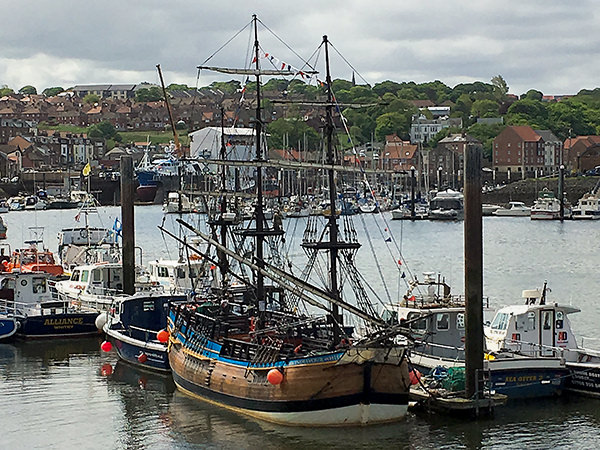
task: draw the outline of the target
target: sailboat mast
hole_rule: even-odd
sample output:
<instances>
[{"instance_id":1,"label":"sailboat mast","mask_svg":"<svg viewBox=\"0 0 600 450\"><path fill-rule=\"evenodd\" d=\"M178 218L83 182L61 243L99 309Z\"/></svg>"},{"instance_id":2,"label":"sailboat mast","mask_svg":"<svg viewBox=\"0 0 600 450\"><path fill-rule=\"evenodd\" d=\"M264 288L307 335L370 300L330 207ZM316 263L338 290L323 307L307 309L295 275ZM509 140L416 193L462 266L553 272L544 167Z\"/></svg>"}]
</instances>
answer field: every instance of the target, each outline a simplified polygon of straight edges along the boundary
<instances>
[{"instance_id":1,"label":"sailboat mast","mask_svg":"<svg viewBox=\"0 0 600 450\"><path fill-rule=\"evenodd\" d=\"M256 181L257 203L255 208L256 230L256 252L257 264L260 269L264 268L264 248L263 250L264 238L263 234L264 228L263 197L262 186L262 167L259 165L263 158L261 143L262 128L261 95L261 89L259 65L259 46L257 24L257 16L253 15L254 34L255 40L254 47L255 53L256 83L256 108L255 121L256 143L256 161L259 163L256 168ZM264 276L259 270L256 275L256 293L259 304L259 316L264 315L264 310L261 311L260 305L265 303Z\"/></svg>"},{"instance_id":2,"label":"sailboat mast","mask_svg":"<svg viewBox=\"0 0 600 450\"><path fill-rule=\"evenodd\" d=\"M223 165L221 169L221 189L222 195L220 209L220 217L219 219L221 223L220 231L221 237L221 243L225 248L227 245L227 227L224 219L224 215L227 211L226 180L227 166ZM218 251L218 258L221 275L221 280L223 289L226 289L226 274L228 271L228 263L226 254L222 251ZM221 106L221 142L220 157L224 162L226 159L226 148L224 126L224 108Z\"/></svg>"},{"instance_id":3,"label":"sailboat mast","mask_svg":"<svg viewBox=\"0 0 600 450\"><path fill-rule=\"evenodd\" d=\"M338 232L336 210L336 199L335 172L331 167L328 171L330 211L328 223L330 242L329 255L330 253L330 296L335 299L339 299L338 276L338 269L337 265L338 253L337 243L338 241ZM333 105L332 82L330 73L328 43L328 39L325 34L323 40L325 51L326 73L327 96L326 119L325 131L326 133L326 153L327 163L333 166L335 163L335 157L333 147ZM332 306L332 314L335 321L341 326L343 319L339 312L338 306L334 304Z\"/></svg>"}]
</instances>

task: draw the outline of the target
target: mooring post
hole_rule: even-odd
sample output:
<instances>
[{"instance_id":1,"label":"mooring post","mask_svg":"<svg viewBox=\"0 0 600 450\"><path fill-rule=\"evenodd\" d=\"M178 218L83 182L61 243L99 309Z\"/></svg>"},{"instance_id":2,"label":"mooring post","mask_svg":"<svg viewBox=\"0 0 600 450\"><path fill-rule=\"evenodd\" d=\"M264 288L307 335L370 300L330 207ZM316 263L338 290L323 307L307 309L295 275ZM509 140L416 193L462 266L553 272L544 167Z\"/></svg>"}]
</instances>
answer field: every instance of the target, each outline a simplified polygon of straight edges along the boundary
<instances>
[{"instance_id":1,"label":"mooring post","mask_svg":"<svg viewBox=\"0 0 600 450\"><path fill-rule=\"evenodd\" d=\"M412 166L410 170L411 174L411 220L415 220L415 168L413 167Z\"/></svg>"},{"instance_id":2,"label":"mooring post","mask_svg":"<svg viewBox=\"0 0 600 450\"><path fill-rule=\"evenodd\" d=\"M123 275L123 293L131 295L135 294L135 245L134 220L134 184L133 161L131 156L126 155L121 157L120 162L121 196L122 236L122 253Z\"/></svg>"},{"instance_id":3,"label":"mooring post","mask_svg":"<svg viewBox=\"0 0 600 450\"><path fill-rule=\"evenodd\" d=\"M465 293L466 304L465 331L465 354L466 376L465 380L466 398L471 398L476 394L481 393L483 387L480 382L480 375L483 370L483 282L482 229L482 215L481 194L482 190L481 171L481 149L473 145L467 145L465 149L464 214Z\"/></svg>"},{"instance_id":4,"label":"mooring post","mask_svg":"<svg viewBox=\"0 0 600 450\"><path fill-rule=\"evenodd\" d=\"M565 220L564 219L564 173L565 167L561 164L559 167L558 191L558 196L560 204L559 216L561 221Z\"/></svg>"}]
</instances>

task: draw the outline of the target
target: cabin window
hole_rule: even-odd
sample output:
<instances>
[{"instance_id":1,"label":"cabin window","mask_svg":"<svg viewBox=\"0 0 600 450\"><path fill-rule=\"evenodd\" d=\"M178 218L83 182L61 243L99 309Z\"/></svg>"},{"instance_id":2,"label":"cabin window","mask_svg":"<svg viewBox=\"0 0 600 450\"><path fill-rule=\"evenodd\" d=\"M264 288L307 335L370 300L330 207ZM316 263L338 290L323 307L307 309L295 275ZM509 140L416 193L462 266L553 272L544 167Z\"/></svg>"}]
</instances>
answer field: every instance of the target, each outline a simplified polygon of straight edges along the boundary
<instances>
[{"instance_id":1,"label":"cabin window","mask_svg":"<svg viewBox=\"0 0 600 450\"><path fill-rule=\"evenodd\" d=\"M32 280L32 286L33 292L34 294L41 293L45 293L46 291L46 279L43 277L34 277Z\"/></svg>"},{"instance_id":2,"label":"cabin window","mask_svg":"<svg viewBox=\"0 0 600 450\"><path fill-rule=\"evenodd\" d=\"M182 279L186 278L185 270L182 268L177 268L176 271L176 278Z\"/></svg>"},{"instance_id":3,"label":"cabin window","mask_svg":"<svg viewBox=\"0 0 600 450\"><path fill-rule=\"evenodd\" d=\"M556 328L558 329L562 329L564 325L564 315L562 311L557 311L556 314Z\"/></svg>"},{"instance_id":4,"label":"cabin window","mask_svg":"<svg viewBox=\"0 0 600 450\"><path fill-rule=\"evenodd\" d=\"M491 329L498 330L506 330L508 326L509 314L505 313L497 313L492 323L491 328Z\"/></svg>"},{"instance_id":5,"label":"cabin window","mask_svg":"<svg viewBox=\"0 0 600 450\"><path fill-rule=\"evenodd\" d=\"M549 330L551 329L552 315L552 311L543 311L543 329L545 330Z\"/></svg>"},{"instance_id":6,"label":"cabin window","mask_svg":"<svg viewBox=\"0 0 600 450\"><path fill-rule=\"evenodd\" d=\"M465 314L463 313L458 313L456 317L456 328L459 329L464 329L465 327Z\"/></svg>"},{"instance_id":7,"label":"cabin window","mask_svg":"<svg viewBox=\"0 0 600 450\"><path fill-rule=\"evenodd\" d=\"M438 313L440 314L436 314L436 326L437 330L448 330L449 328L449 314L445 313Z\"/></svg>"},{"instance_id":8,"label":"cabin window","mask_svg":"<svg viewBox=\"0 0 600 450\"><path fill-rule=\"evenodd\" d=\"M87 282L89 278L89 271L85 270L81 272L81 281L83 282Z\"/></svg>"},{"instance_id":9,"label":"cabin window","mask_svg":"<svg viewBox=\"0 0 600 450\"><path fill-rule=\"evenodd\" d=\"M427 328L427 318L423 318L421 319L416 321L410 325L411 329L420 330L426 330ZM406 320L410 321L418 318L420 314L416 313L409 313Z\"/></svg>"},{"instance_id":10,"label":"cabin window","mask_svg":"<svg viewBox=\"0 0 600 450\"><path fill-rule=\"evenodd\" d=\"M71 281L79 281L80 271L78 270L74 270L71 276Z\"/></svg>"},{"instance_id":11,"label":"cabin window","mask_svg":"<svg viewBox=\"0 0 600 450\"><path fill-rule=\"evenodd\" d=\"M161 266L157 267L157 276L160 277L164 278L168 278L169 274L168 273L168 268L166 267Z\"/></svg>"},{"instance_id":12,"label":"cabin window","mask_svg":"<svg viewBox=\"0 0 600 450\"><path fill-rule=\"evenodd\" d=\"M527 329L530 330L535 330L535 314L534 312L530 312L528 313L527 322Z\"/></svg>"},{"instance_id":13,"label":"cabin window","mask_svg":"<svg viewBox=\"0 0 600 450\"><path fill-rule=\"evenodd\" d=\"M15 288L15 281L16 280L7 278L3 280L2 281L0 288L2 290L14 290Z\"/></svg>"},{"instance_id":14,"label":"cabin window","mask_svg":"<svg viewBox=\"0 0 600 450\"><path fill-rule=\"evenodd\" d=\"M94 282L98 282L102 281L102 274L100 270L96 270L92 271L92 278Z\"/></svg>"}]
</instances>

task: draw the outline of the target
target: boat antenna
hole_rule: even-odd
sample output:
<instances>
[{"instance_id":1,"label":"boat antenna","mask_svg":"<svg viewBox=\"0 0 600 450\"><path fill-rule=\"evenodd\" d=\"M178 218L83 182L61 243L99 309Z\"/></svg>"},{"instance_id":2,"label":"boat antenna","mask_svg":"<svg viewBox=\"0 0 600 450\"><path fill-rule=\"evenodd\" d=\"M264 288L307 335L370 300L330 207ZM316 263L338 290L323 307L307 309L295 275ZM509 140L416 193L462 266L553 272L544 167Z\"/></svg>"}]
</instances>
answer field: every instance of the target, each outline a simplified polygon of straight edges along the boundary
<instances>
[{"instance_id":1,"label":"boat antenna","mask_svg":"<svg viewBox=\"0 0 600 450\"><path fill-rule=\"evenodd\" d=\"M546 303L547 284L547 280L545 280L544 283L542 293L540 300L540 305L545 305Z\"/></svg>"}]
</instances>

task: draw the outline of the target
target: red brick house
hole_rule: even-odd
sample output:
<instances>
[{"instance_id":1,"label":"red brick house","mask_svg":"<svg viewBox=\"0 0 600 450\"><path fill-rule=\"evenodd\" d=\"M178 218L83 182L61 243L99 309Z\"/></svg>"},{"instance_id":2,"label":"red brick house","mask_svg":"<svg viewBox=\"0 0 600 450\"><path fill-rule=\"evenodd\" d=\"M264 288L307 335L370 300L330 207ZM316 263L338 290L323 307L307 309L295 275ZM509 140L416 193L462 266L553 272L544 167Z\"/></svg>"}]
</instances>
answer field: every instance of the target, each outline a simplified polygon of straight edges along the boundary
<instances>
[{"instance_id":1,"label":"red brick house","mask_svg":"<svg viewBox=\"0 0 600 450\"><path fill-rule=\"evenodd\" d=\"M591 135L593 136L579 136L575 138L567 139L564 144L565 154L565 166L572 172L584 173L589 170L593 169L597 166L600 166L600 136Z\"/></svg>"},{"instance_id":2,"label":"red brick house","mask_svg":"<svg viewBox=\"0 0 600 450\"><path fill-rule=\"evenodd\" d=\"M494 169L501 173L507 173L510 178L523 178L538 175L548 175L557 172L561 160L562 144L549 130L535 130L529 126L508 126L494 139L492 151L492 164Z\"/></svg>"}]
</instances>

